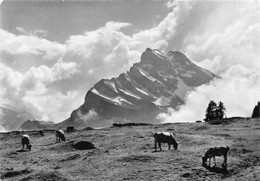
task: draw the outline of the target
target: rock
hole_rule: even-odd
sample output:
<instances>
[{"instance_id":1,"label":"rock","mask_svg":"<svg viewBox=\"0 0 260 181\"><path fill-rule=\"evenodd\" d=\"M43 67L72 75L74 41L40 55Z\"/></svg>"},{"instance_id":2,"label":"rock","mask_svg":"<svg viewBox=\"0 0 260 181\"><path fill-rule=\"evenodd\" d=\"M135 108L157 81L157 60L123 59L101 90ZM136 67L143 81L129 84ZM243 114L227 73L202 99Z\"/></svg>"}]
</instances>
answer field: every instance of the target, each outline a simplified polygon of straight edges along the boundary
<instances>
[{"instance_id":1,"label":"rock","mask_svg":"<svg viewBox=\"0 0 260 181\"><path fill-rule=\"evenodd\" d=\"M88 141L81 141L77 142L71 146L74 148L80 150L84 150L95 149L95 148L94 144Z\"/></svg>"}]
</instances>

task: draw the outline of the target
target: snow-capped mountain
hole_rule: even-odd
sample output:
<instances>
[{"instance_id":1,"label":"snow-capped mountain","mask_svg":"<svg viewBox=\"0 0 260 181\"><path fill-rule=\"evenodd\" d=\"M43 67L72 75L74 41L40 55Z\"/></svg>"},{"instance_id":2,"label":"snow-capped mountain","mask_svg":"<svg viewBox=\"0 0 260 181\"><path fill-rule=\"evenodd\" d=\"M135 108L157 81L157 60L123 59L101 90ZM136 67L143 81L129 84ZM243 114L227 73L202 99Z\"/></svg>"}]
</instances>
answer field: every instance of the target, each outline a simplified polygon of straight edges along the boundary
<instances>
[{"instance_id":1,"label":"snow-capped mountain","mask_svg":"<svg viewBox=\"0 0 260 181\"><path fill-rule=\"evenodd\" d=\"M198 86L209 82L217 76L210 72L194 64L183 54L177 51L169 51L166 55L158 50L152 50L148 48L141 56L141 61L133 65L128 72L121 74L116 78L100 80L97 84L88 91L86 95L84 104L77 109L73 111L70 118L63 122L67 125L106 126L110 125L114 122L144 122L155 123L157 122L156 117L158 113L166 111L168 107L176 108L184 103L184 99L187 92Z\"/></svg>"},{"instance_id":2,"label":"snow-capped mountain","mask_svg":"<svg viewBox=\"0 0 260 181\"><path fill-rule=\"evenodd\" d=\"M49 128L55 125L54 124L52 121L45 121L31 120L27 120L27 121L23 123L20 127L20 130L31 130L44 129Z\"/></svg>"},{"instance_id":3,"label":"snow-capped mountain","mask_svg":"<svg viewBox=\"0 0 260 181\"><path fill-rule=\"evenodd\" d=\"M10 131L14 130L19 129L19 128L25 121L29 119L33 119L33 116L28 113L24 111L20 111L12 109L13 108L8 108L0 106L0 124L3 130L0 130L1 131Z\"/></svg>"}]
</instances>

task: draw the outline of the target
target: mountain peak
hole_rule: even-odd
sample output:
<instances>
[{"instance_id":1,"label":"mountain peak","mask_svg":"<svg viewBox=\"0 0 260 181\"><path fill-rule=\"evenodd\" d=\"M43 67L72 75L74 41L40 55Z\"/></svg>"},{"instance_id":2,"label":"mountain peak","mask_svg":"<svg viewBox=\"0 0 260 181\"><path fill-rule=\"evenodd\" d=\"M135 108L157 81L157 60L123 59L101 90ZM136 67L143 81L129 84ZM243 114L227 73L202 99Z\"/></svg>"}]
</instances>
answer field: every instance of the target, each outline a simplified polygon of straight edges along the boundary
<instances>
[{"instance_id":1,"label":"mountain peak","mask_svg":"<svg viewBox=\"0 0 260 181\"><path fill-rule=\"evenodd\" d=\"M184 54L179 51L169 51L167 54L168 58L177 63L184 64L188 64L192 62L184 55Z\"/></svg>"},{"instance_id":2,"label":"mountain peak","mask_svg":"<svg viewBox=\"0 0 260 181\"><path fill-rule=\"evenodd\" d=\"M149 48L147 48L145 52L143 52L141 56L141 60L140 63L144 65L145 64L150 64L156 66L160 66L161 63L166 61L167 57L166 55L165 55L160 51L156 49L153 50Z\"/></svg>"},{"instance_id":3,"label":"mountain peak","mask_svg":"<svg viewBox=\"0 0 260 181\"><path fill-rule=\"evenodd\" d=\"M160 50L147 48L142 54L140 62L136 63L126 72L115 78L109 79L103 79L96 83L93 88L86 93L84 104L74 111L68 121L72 124L76 124L81 121L87 124L87 126L98 126L111 125L114 121L118 122L141 122L158 123L156 117L159 113L164 112L170 107L174 109L183 104L185 99L186 93L194 88L210 81L217 76L208 73L203 69L193 63L182 53L178 51L171 51L164 55Z\"/></svg>"}]
</instances>

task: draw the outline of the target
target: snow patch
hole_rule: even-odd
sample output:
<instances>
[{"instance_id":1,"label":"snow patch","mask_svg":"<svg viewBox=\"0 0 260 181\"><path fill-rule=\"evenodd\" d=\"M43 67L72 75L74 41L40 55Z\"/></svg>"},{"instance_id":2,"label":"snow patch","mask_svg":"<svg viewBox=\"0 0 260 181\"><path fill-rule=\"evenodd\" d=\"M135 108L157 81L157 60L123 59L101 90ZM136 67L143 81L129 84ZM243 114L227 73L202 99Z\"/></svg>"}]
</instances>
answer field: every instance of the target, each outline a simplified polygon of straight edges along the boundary
<instances>
[{"instance_id":1,"label":"snow patch","mask_svg":"<svg viewBox=\"0 0 260 181\"><path fill-rule=\"evenodd\" d=\"M91 92L99 96L101 96L101 94L94 88L90 90L92 91Z\"/></svg>"},{"instance_id":2,"label":"snow patch","mask_svg":"<svg viewBox=\"0 0 260 181\"><path fill-rule=\"evenodd\" d=\"M110 81L105 81L103 82L107 85L113 90L117 93L118 93L118 92L115 86L115 83Z\"/></svg>"},{"instance_id":3,"label":"snow patch","mask_svg":"<svg viewBox=\"0 0 260 181\"><path fill-rule=\"evenodd\" d=\"M160 51L156 49L152 51L155 55L161 59L165 60L163 59L165 59L165 55L160 52Z\"/></svg>"},{"instance_id":4,"label":"snow patch","mask_svg":"<svg viewBox=\"0 0 260 181\"><path fill-rule=\"evenodd\" d=\"M104 95L96 90L94 87L91 91L97 95L106 99L110 101L114 104L117 105L122 106L124 102L129 104L132 105L133 105L132 103L119 96L115 97L116 98L111 98L105 95Z\"/></svg>"},{"instance_id":5,"label":"snow patch","mask_svg":"<svg viewBox=\"0 0 260 181\"><path fill-rule=\"evenodd\" d=\"M126 79L130 82L131 82L131 79L128 73L125 73L124 75Z\"/></svg>"},{"instance_id":6,"label":"snow patch","mask_svg":"<svg viewBox=\"0 0 260 181\"><path fill-rule=\"evenodd\" d=\"M125 102L131 105L134 105L132 103L119 96L115 97L114 99L110 99L111 101L119 105L123 105L123 102Z\"/></svg>"},{"instance_id":7,"label":"snow patch","mask_svg":"<svg viewBox=\"0 0 260 181\"><path fill-rule=\"evenodd\" d=\"M138 96L129 91L125 90L119 88L119 90L125 94L135 98L138 99L143 99Z\"/></svg>"},{"instance_id":8,"label":"snow patch","mask_svg":"<svg viewBox=\"0 0 260 181\"><path fill-rule=\"evenodd\" d=\"M138 68L139 72L148 79L154 82L158 82L158 83L162 84L160 81L149 75L150 74L140 68Z\"/></svg>"},{"instance_id":9,"label":"snow patch","mask_svg":"<svg viewBox=\"0 0 260 181\"><path fill-rule=\"evenodd\" d=\"M138 88L135 88L135 89L144 94L148 96L149 96L149 94L142 90Z\"/></svg>"}]
</instances>

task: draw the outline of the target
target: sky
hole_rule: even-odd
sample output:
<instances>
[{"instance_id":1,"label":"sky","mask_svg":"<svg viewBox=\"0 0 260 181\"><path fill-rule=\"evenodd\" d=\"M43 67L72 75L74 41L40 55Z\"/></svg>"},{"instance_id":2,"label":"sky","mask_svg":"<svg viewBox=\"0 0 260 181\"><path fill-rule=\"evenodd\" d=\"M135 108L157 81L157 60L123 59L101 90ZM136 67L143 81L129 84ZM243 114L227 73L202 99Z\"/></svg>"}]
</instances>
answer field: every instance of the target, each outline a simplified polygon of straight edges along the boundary
<instances>
[{"instance_id":1,"label":"sky","mask_svg":"<svg viewBox=\"0 0 260 181\"><path fill-rule=\"evenodd\" d=\"M26 110L40 120L60 122L69 117L72 111L82 105L87 91L101 79L115 77L128 70L135 63L140 61L140 57L147 47L160 50L166 53L170 50L177 50L182 52L192 61L198 65L222 77L207 84L198 87L186 95L186 103L177 110L169 109L168 113L157 115L164 122L189 122L203 119L207 105L210 100L222 101L227 109L226 113L227 117L236 116L251 116L254 107L260 99L260 1L165 1L126 0L108 1L49 1L12 0L0 2L0 105L17 109Z\"/></svg>"}]
</instances>

